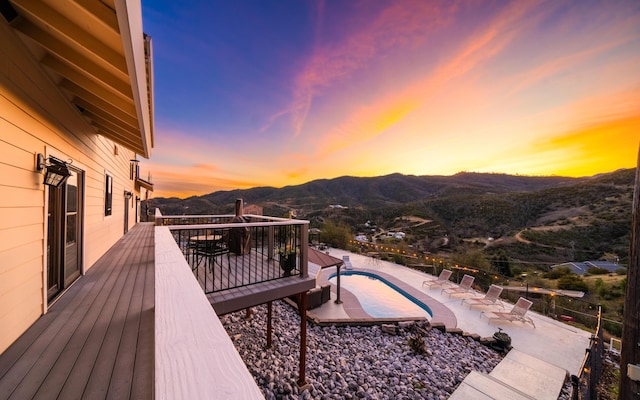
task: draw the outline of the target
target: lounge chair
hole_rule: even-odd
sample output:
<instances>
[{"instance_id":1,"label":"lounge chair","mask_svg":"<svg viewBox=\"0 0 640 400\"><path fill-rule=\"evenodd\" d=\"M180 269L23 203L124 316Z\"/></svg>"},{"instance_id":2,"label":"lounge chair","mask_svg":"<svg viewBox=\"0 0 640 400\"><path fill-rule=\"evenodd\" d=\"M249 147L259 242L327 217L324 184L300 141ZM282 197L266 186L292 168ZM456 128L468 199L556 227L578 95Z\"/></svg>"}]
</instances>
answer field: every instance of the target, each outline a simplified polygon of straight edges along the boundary
<instances>
[{"instance_id":1,"label":"lounge chair","mask_svg":"<svg viewBox=\"0 0 640 400\"><path fill-rule=\"evenodd\" d=\"M352 270L353 268L352 264L350 261L350 256L346 255L344 255L343 258L343 263L345 267L346 270Z\"/></svg>"},{"instance_id":2,"label":"lounge chair","mask_svg":"<svg viewBox=\"0 0 640 400\"><path fill-rule=\"evenodd\" d=\"M450 275L451 277L452 272L451 270L443 269L440 274L436 279L427 280L423 281L422 286L424 287L425 285L429 287L430 288L436 286L441 286L453 284L453 283L449 281Z\"/></svg>"},{"instance_id":3,"label":"lounge chair","mask_svg":"<svg viewBox=\"0 0 640 400\"><path fill-rule=\"evenodd\" d=\"M489 305L498 305L504 308L504 305L499 301L499 297L503 290L503 288L499 286L495 285L491 285L484 297L478 298L468 298L462 299L461 304L468 303L471 309L475 305L480 305L484 306Z\"/></svg>"},{"instance_id":4,"label":"lounge chair","mask_svg":"<svg viewBox=\"0 0 640 400\"><path fill-rule=\"evenodd\" d=\"M510 312L482 312L480 316L481 318L484 314L488 319L488 323L492 319L511 321L519 321L523 323L530 323L535 329L535 325L530 317L526 316L527 312L533 303L533 302L522 297L520 297Z\"/></svg>"},{"instance_id":5,"label":"lounge chair","mask_svg":"<svg viewBox=\"0 0 640 400\"><path fill-rule=\"evenodd\" d=\"M441 294L447 293L450 297L454 294L463 294L468 293L473 291L472 286L475 278L473 276L465 274L462 279L459 285L451 287L446 287L441 290Z\"/></svg>"}]
</instances>

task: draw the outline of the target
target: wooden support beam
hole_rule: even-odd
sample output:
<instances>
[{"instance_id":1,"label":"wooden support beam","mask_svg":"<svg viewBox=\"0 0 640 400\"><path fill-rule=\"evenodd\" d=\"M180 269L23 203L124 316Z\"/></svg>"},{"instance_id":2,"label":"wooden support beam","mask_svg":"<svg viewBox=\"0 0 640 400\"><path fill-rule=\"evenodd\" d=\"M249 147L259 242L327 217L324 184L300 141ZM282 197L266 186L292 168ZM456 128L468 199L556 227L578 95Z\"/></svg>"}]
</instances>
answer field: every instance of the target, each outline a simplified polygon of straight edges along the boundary
<instances>
[{"instance_id":1,"label":"wooden support beam","mask_svg":"<svg viewBox=\"0 0 640 400\"><path fill-rule=\"evenodd\" d=\"M639 148L634 191L630 240L629 264L627 270L627 281L624 308L620 373L619 400L637 399L640 392L640 381L632 381L627 375L628 365L640 365L640 248L640 148Z\"/></svg>"}]
</instances>

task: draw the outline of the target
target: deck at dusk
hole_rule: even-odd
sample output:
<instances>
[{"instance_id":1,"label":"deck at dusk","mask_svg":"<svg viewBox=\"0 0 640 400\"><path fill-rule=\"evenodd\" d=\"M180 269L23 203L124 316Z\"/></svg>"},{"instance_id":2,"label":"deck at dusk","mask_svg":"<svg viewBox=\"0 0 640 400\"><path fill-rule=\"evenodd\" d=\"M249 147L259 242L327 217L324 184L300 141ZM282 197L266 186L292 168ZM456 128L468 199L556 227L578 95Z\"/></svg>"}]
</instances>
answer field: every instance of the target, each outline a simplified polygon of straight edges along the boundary
<instances>
[{"instance_id":1,"label":"deck at dusk","mask_svg":"<svg viewBox=\"0 0 640 400\"><path fill-rule=\"evenodd\" d=\"M190 258L193 272L214 308L219 315L304 292L316 286L315 276L309 277L301 277L299 270L293 270L291 276L286 276L276 260L270 259L257 251L253 251L248 254L238 255L231 253L218 254L214 256L203 256Z\"/></svg>"}]
</instances>

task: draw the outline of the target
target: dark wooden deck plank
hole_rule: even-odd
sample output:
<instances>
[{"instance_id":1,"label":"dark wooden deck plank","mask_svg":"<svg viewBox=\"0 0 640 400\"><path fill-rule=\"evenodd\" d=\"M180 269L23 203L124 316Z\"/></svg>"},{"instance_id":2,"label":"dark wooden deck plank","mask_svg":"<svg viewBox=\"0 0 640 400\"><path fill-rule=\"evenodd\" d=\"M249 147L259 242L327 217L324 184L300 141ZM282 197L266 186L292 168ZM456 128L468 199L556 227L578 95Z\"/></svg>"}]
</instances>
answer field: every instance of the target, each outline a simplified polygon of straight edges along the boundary
<instances>
[{"instance_id":1,"label":"dark wooden deck plank","mask_svg":"<svg viewBox=\"0 0 640 400\"><path fill-rule=\"evenodd\" d=\"M146 372L154 370L155 333L154 335L155 309L155 268L145 268L144 287L142 301L140 327L136 349L136 357L133 378L133 386L131 394L131 398L136 399L146 399L154 397L154 386L153 375ZM147 254L145 260L154 260L155 256L155 245L154 238L151 236L145 246Z\"/></svg>"},{"instance_id":2,"label":"dark wooden deck plank","mask_svg":"<svg viewBox=\"0 0 640 400\"><path fill-rule=\"evenodd\" d=\"M39 319L34 325L36 330L41 332L31 343L27 343L29 346L7 374L2 379L0 387L6 388L8 398L32 398L42 382L48 374L67 344L69 339L97 298L105 285L109 286L109 279L115 279L115 274L110 270L105 274L101 273L98 277L92 276L86 282L78 281L62 296L77 300L65 303L57 302L50 308L48 313ZM50 324L50 329L40 330L42 324ZM0 390L0 394L4 394L4 390ZM22 336L18 341L22 340Z\"/></svg>"},{"instance_id":3,"label":"dark wooden deck plank","mask_svg":"<svg viewBox=\"0 0 640 400\"><path fill-rule=\"evenodd\" d=\"M117 399L130 397L134 373L134 369L136 357L136 352L126 351L118 351L115 363L115 367L109 387L109 397ZM125 349L135 349L138 343L142 310L143 290L136 290L131 293L128 312L123 316L125 317L121 341L120 342L120 348ZM146 268L144 269L139 269L135 278L136 286L144 289ZM144 246L139 249L145 251Z\"/></svg>"},{"instance_id":4,"label":"dark wooden deck plank","mask_svg":"<svg viewBox=\"0 0 640 400\"><path fill-rule=\"evenodd\" d=\"M302 278L296 272L289 277L283 277L283 272L277 260L269 259L261 253L253 252L249 254L240 256L232 255L216 255L213 269L215 278L208 268L213 258L205 258L192 269L201 287L208 293L207 297L217 313L222 314L257 305L273 300L304 292L315 286L315 277Z\"/></svg>"},{"instance_id":5,"label":"dark wooden deck plank","mask_svg":"<svg viewBox=\"0 0 640 400\"><path fill-rule=\"evenodd\" d=\"M229 256L225 254L212 257L202 257L194 270L200 284L206 291L217 291L254 284L266 281L276 280L282 278L282 270L279 265L278 261L266 257L256 252L248 255L239 256L233 255ZM210 266L212 266L212 273Z\"/></svg>"},{"instance_id":6,"label":"dark wooden deck plank","mask_svg":"<svg viewBox=\"0 0 640 400\"><path fill-rule=\"evenodd\" d=\"M133 393L141 394L135 398L151 398L153 393L153 343L153 339L153 309L154 261L153 224L139 224L120 240L79 280L22 336L0 356L0 398L88 398L85 392L88 381L105 382L90 398L106 398L114 375L121 388L117 392L117 398L131 398ZM128 359L132 359L128 373L138 378L123 380L116 370L120 366L114 361L123 355ZM113 362L103 360L110 357ZM102 350L106 346L110 351Z\"/></svg>"},{"instance_id":7,"label":"dark wooden deck plank","mask_svg":"<svg viewBox=\"0 0 640 400\"><path fill-rule=\"evenodd\" d=\"M121 263L116 263L113 268L116 278L112 284L107 284L101 289L102 294L98 296L73 332L70 339L54 365L49 369L49 373L36 394L39 397L57 391L67 396L83 392L92 369L86 367L95 364L98 352L109 332L103 326L108 326L110 317L115 307L113 299L118 299L122 294L123 288L127 283L129 278ZM62 336L69 336L66 332ZM65 382L61 387L60 382ZM43 365L43 369L48 367Z\"/></svg>"},{"instance_id":8,"label":"dark wooden deck plank","mask_svg":"<svg viewBox=\"0 0 640 400\"><path fill-rule=\"evenodd\" d=\"M138 268L128 268L124 265L120 264L115 267L121 269L118 280L114 286L102 311L95 325L96 337L91 337L87 347L83 352L83 358L79 358L74 366L72 375L74 379L66 383L60 396L64 398L83 390L85 398L105 398L111 374L93 374L85 366L93 364L93 369L104 371L112 371L115 357L123 328L123 321L126 314L131 293L135 288L135 278ZM121 251L127 255L127 266L137 265L140 251L138 247L130 248L124 245ZM95 387L91 384L97 376L102 383L102 390L92 391ZM139 243L138 239L130 243ZM80 374L77 380L75 374ZM115 346L111 345L115 342Z\"/></svg>"}]
</instances>

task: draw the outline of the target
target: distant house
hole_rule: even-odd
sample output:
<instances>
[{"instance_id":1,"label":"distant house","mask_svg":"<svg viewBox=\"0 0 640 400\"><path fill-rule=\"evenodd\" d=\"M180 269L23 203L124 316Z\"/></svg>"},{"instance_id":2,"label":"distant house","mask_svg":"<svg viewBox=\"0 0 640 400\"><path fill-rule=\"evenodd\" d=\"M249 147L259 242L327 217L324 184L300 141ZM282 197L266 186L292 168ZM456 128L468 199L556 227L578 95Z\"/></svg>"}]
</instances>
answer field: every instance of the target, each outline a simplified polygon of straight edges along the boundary
<instances>
[{"instance_id":1,"label":"distant house","mask_svg":"<svg viewBox=\"0 0 640 400\"><path fill-rule=\"evenodd\" d=\"M140 203L154 187L151 183L139 177L138 157L149 158L153 144L153 94L151 38L143 34L140 3L134 1L118 2L117 11L107 4L114 2L85 1L81 2L4 2L0 10L0 149L2 156L0 174L0 286L0 354L24 333L71 284L79 278L140 219Z\"/></svg>"},{"instance_id":2,"label":"distant house","mask_svg":"<svg viewBox=\"0 0 640 400\"><path fill-rule=\"evenodd\" d=\"M574 273L579 275L583 275L588 272L589 268L598 268L605 269L612 273L625 268L625 266L618 264L613 263L606 261L587 261L585 262L570 262L558 264L554 265L549 268L553 269L551 270L564 267L568 268Z\"/></svg>"},{"instance_id":3,"label":"distant house","mask_svg":"<svg viewBox=\"0 0 640 400\"><path fill-rule=\"evenodd\" d=\"M355 240L361 242L368 242L367 236L365 235L357 235L356 237L355 235Z\"/></svg>"}]
</instances>

